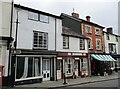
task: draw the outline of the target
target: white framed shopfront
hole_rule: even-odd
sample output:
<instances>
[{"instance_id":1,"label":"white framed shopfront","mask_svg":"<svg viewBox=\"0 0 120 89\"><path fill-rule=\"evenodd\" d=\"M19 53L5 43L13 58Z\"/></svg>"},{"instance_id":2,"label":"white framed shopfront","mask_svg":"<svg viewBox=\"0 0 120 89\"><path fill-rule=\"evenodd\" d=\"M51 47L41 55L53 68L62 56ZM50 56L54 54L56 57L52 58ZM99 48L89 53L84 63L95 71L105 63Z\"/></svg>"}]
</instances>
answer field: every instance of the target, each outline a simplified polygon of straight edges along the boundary
<instances>
[{"instance_id":1,"label":"white framed shopfront","mask_svg":"<svg viewBox=\"0 0 120 89\"><path fill-rule=\"evenodd\" d=\"M56 56L44 55L17 55L16 64L16 66L15 71L16 69L15 74L15 81L17 82L27 80L33 79L37 79L42 78L44 82L44 80L43 77L44 79L43 72L43 68L42 64L43 66L42 62L43 64L43 59L47 59L46 58L50 60L53 59L51 58ZM24 71L22 76L20 76L22 77L18 79L16 73L17 75L17 70L18 62L17 64L18 60L18 57L23 57L25 61L24 62L26 61L27 62L23 64L26 65L26 68L25 66L24 66L23 70L24 68L23 72ZM33 62L33 67L32 67L34 71L34 75L33 73L31 73L35 76L27 77L28 75L27 76L28 72L28 68L27 67L29 65L28 62L28 58L33 58L32 60ZM39 62L35 62L36 59L35 58L38 58L39 60L40 65L39 63L40 67L39 65L39 72L40 74L39 75L35 75L38 73L37 69L38 71L38 67L37 63ZM38 60L37 59L37 61L38 61ZM50 65L51 65L51 64L50 63ZM36 69L36 70L35 71L35 69ZM51 72L50 71L50 73L51 73ZM49 79L50 81L50 78Z\"/></svg>"}]
</instances>

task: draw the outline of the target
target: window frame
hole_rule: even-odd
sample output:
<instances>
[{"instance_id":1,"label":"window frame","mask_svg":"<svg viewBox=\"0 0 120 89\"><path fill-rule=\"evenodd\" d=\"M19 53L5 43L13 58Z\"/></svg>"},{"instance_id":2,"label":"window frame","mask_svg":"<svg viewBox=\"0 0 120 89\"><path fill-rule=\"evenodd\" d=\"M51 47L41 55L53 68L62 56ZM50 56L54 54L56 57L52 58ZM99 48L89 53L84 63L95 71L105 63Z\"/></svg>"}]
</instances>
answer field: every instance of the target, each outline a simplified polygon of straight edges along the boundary
<instances>
[{"instance_id":1,"label":"window frame","mask_svg":"<svg viewBox=\"0 0 120 89\"><path fill-rule=\"evenodd\" d=\"M101 50L101 39L96 39L96 50ZM99 49L98 46L98 40L100 42Z\"/></svg>"},{"instance_id":2,"label":"window frame","mask_svg":"<svg viewBox=\"0 0 120 89\"><path fill-rule=\"evenodd\" d=\"M30 20L39 21L39 14L34 12L28 11L28 19ZM30 14L34 15L32 14L36 15L35 14L37 15L37 19L33 18L30 17Z\"/></svg>"},{"instance_id":3,"label":"window frame","mask_svg":"<svg viewBox=\"0 0 120 89\"><path fill-rule=\"evenodd\" d=\"M91 37L89 37L88 43L88 47L89 49L93 49L93 41ZM89 45L89 41L90 43L90 48Z\"/></svg>"},{"instance_id":4,"label":"window frame","mask_svg":"<svg viewBox=\"0 0 120 89\"><path fill-rule=\"evenodd\" d=\"M106 35L107 40L110 40L110 36L107 32Z\"/></svg>"},{"instance_id":5,"label":"window frame","mask_svg":"<svg viewBox=\"0 0 120 89\"><path fill-rule=\"evenodd\" d=\"M72 74L73 73L73 61L72 58L67 58L65 59L65 72L66 74ZM69 69L71 70L71 72L69 72ZM70 67L70 68L67 68ZM69 65L71 65L69 66ZM70 61L69 61L70 60Z\"/></svg>"},{"instance_id":6,"label":"window frame","mask_svg":"<svg viewBox=\"0 0 120 89\"><path fill-rule=\"evenodd\" d=\"M39 21L45 23L49 23L49 16L41 14L39 14ZM48 17L47 20L48 21L45 21L41 20L41 16ZM45 19L45 18L44 17L44 19Z\"/></svg>"},{"instance_id":7,"label":"window frame","mask_svg":"<svg viewBox=\"0 0 120 89\"><path fill-rule=\"evenodd\" d=\"M40 31L33 31L33 49L41 49L41 50L44 49L44 50L47 50L48 49L48 33L45 32L40 32ZM34 38L35 36L34 35L36 32L38 35L37 35L37 44L36 45L38 46L36 48L34 43L35 43L35 38ZM42 40L43 42L40 42L40 38L39 38L41 35L40 34L42 34ZM46 45L44 44L45 43L45 40L46 40ZM42 47L40 47L40 44L42 45ZM46 47L43 47L43 46L46 46ZM46 36L46 37L45 36ZM46 38L46 39L45 39ZM42 43L42 44L41 43ZM38 45L39 45L39 46Z\"/></svg>"},{"instance_id":8,"label":"window frame","mask_svg":"<svg viewBox=\"0 0 120 89\"><path fill-rule=\"evenodd\" d=\"M100 36L101 35L101 31L100 28L95 28L95 35ZM98 32L100 33L97 33Z\"/></svg>"},{"instance_id":9,"label":"window frame","mask_svg":"<svg viewBox=\"0 0 120 89\"><path fill-rule=\"evenodd\" d=\"M85 25L85 32L89 34L92 34L92 31L91 26L87 25ZM90 28L88 33L87 27Z\"/></svg>"},{"instance_id":10,"label":"window frame","mask_svg":"<svg viewBox=\"0 0 120 89\"><path fill-rule=\"evenodd\" d=\"M63 36L63 49L69 49L69 37L70 36ZM67 41L65 41L64 41L64 37L65 37L65 40L66 40L67 37L68 43ZM64 46L64 42L66 44L66 46Z\"/></svg>"},{"instance_id":11,"label":"window frame","mask_svg":"<svg viewBox=\"0 0 120 89\"><path fill-rule=\"evenodd\" d=\"M80 38L79 40L79 44L80 50L85 50L85 39ZM81 45L81 41L82 39L82 43ZM82 44L82 49L81 47Z\"/></svg>"}]
</instances>

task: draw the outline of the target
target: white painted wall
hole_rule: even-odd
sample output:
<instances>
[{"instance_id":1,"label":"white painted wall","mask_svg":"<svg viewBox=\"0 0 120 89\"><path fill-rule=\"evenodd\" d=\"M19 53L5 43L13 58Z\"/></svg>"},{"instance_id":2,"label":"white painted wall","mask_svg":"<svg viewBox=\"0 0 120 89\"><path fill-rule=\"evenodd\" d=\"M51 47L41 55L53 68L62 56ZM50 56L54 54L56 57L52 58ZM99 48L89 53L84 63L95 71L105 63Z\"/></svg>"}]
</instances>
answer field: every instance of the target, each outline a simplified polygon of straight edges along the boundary
<instances>
[{"instance_id":1,"label":"white painted wall","mask_svg":"<svg viewBox=\"0 0 120 89\"><path fill-rule=\"evenodd\" d=\"M55 18L49 16L49 23L45 23L38 21L28 20L28 11L24 10L19 10L19 23L20 21L18 28L18 35L17 48L28 49L32 49L33 47L33 31L37 31L44 32L48 33L48 50L55 50ZM59 19L57 19L57 29L60 30L61 30L61 20ZM15 15L14 22L16 19L16 7L15 10L14 17ZM14 38L15 36L15 30L14 32Z\"/></svg>"},{"instance_id":2,"label":"white painted wall","mask_svg":"<svg viewBox=\"0 0 120 89\"><path fill-rule=\"evenodd\" d=\"M63 49L63 36L61 35L62 34L61 32L60 30L58 33L61 33L61 34L59 34L57 34L57 44L58 42L57 47L57 51L70 52L77 52L88 53L87 39L85 39L85 50L80 50L80 39L79 38L71 37L69 35L69 49Z\"/></svg>"},{"instance_id":3,"label":"white painted wall","mask_svg":"<svg viewBox=\"0 0 120 89\"><path fill-rule=\"evenodd\" d=\"M116 45L116 51L118 54L118 42L116 40L116 36L111 34L109 34L110 40L107 40L106 32L105 34L104 32L104 39L105 51L107 53L109 53L109 48L108 44L111 43L117 44Z\"/></svg>"}]
</instances>

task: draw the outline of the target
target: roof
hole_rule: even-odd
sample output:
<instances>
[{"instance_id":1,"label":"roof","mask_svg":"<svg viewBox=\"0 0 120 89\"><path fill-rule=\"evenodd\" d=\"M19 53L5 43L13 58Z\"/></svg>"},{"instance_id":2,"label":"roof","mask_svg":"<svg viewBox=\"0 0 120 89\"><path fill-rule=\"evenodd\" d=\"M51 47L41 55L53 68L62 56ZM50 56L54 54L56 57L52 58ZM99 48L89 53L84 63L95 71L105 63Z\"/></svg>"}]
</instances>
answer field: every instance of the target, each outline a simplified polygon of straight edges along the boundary
<instances>
[{"instance_id":1,"label":"roof","mask_svg":"<svg viewBox=\"0 0 120 89\"><path fill-rule=\"evenodd\" d=\"M110 32L109 34L120 37L120 35L118 35L113 33L111 34ZM105 31L104 31L103 32L107 34L109 33Z\"/></svg>"},{"instance_id":2,"label":"roof","mask_svg":"<svg viewBox=\"0 0 120 89\"><path fill-rule=\"evenodd\" d=\"M64 16L68 17L77 21L82 22L80 23L84 22L89 24L94 25L103 29L106 28L102 26L92 22L89 22L85 20L78 18L76 18L67 14L63 13L61 13L61 17Z\"/></svg>"},{"instance_id":3,"label":"roof","mask_svg":"<svg viewBox=\"0 0 120 89\"><path fill-rule=\"evenodd\" d=\"M49 16L60 19L62 18L59 16L54 15L52 14L41 11L31 8L23 6L19 4L18 6L18 4L14 4L14 7L19 8L33 12L39 13L45 15Z\"/></svg>"},{"instance_id":4,"label":"roof","mask_svg":"<svg viewBox=\"0 0 120 89\"><path fill-rule=\"evenodd\" d=\"M79 38L90 39L85 36L84 35L80 35L75 32L71 29L67 27L64 27L63 25L62 30L62 35L70 36Z\"/></svg>"}]
</instances>

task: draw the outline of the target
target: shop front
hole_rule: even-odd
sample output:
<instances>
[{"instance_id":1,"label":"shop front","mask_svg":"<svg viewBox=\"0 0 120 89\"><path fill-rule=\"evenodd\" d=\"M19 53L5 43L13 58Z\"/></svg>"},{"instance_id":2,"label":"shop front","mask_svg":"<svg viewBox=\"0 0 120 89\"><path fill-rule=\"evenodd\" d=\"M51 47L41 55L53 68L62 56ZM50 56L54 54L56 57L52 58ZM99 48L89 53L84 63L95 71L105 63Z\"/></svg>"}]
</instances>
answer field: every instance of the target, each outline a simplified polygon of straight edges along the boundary
<instances>
[{"instance_id":1,"label":"shop front","mask_svg":"<svg viewBox=\"0 0 120 89\"><path fill-rule=\"evenodd\" d=\"M108 55L96 54L91 54L91 74L96 76L100 75L101 76L113 74L112 73L113 68L115 68L115 64L116 60L115 59L110 56L112 55Z\"/></svg>"},{"instance_id":2,"label":"shop front","mask_svg":"<svg viewBox=\"0 0 120 89\"><path fill-rule=\"evenodd\" d=\"M21 53L16 55L15 68L15 84L19 84L34 83L45 81L49 80L53 81L56 80L56 57L55 53L44 52L39 52L37 51L25 53L24 51L21 51Z\"/></svg>"},{"instance_id":3,"label":"shop front","mask_svg":"<svg viewBox=\"0 0 120 89\"><path fill-rule=\"evenodd\" d=\"M60 67L59 70L57 70L58 79L62 78L63 80L64 76L65 73L65 77L70 78L75 78L79 76L82 77L89 76L89 62L88 57L86 53L69 53L65 52L67 53L58 53L57 57L57 61L58 59L60 63L59 62Z\"/></svg>"}]
</instances>

